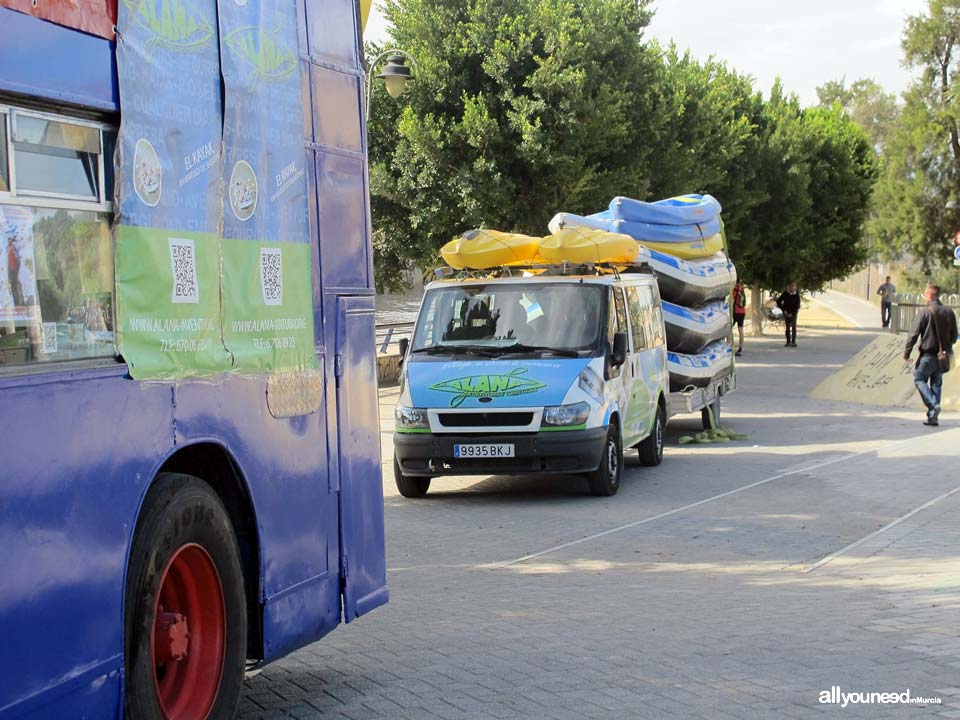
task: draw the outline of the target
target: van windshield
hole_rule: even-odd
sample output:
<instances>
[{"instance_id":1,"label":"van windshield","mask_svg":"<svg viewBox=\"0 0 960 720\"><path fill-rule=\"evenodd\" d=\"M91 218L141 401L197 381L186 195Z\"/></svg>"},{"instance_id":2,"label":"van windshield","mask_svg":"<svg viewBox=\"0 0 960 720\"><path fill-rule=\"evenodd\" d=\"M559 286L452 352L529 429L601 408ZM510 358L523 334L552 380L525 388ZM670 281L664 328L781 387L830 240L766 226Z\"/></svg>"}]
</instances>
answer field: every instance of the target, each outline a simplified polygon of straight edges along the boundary
<instances>
[{"instance_id":1,"label":"van windshield","mask_svg":"<svg viewBox=\"0 0 960 720\"><path fill-rule=\"evenodd\" d=\"M472 353L498 356L512 353L555 354L576 357L599 348L606 323L601 321L605 295L603 286L569 283L495 283L435 288L426 293L411 347L413 353Z\"/></svg>"}]
</instances>

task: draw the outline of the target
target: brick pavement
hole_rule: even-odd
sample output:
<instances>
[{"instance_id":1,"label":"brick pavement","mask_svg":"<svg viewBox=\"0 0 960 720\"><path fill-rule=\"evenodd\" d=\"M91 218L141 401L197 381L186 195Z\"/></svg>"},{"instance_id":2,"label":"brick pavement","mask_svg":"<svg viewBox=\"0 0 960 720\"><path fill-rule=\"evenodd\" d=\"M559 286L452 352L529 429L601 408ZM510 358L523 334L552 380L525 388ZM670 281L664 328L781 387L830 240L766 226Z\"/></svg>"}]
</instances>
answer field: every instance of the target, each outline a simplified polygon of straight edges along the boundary
<instances>
[{"instance_id":1,"label":"brick pavement","mask_svg":"<svg viewBox=\"0 0 960 720\"><path fill-rule=\"evenodd\" d=\"M384 434L385 486L391 604L272 666L248 681L241 718L699 718L916 717L960 717L960 525L958 492L812 571L814 563L960 485L955 468L960 455L960 427L948 416L939 433L923 432L918 412L890 411L809 400L808 390L873 337L869 333L806 328L804 345L791 353L778 346L777 338L750 340L740 371L740 390L724 407L725 423L750 434L750 441L733 446L678 446L671 441L661 468L645 470L631 457L623 487L616 498L592 499L578 478L441 479L421 502L402 499L391 486L389 434ZM845 691L903 691L943 697L939 707L820 706L817 696L837 684ZM628 525L619 531L510 566L504 563L548 548ZM770 478L777 479L647 522L640 521ZM694 420L678 419L670 429L671 440L695 426ZM388 420L392 391L384 390L384 414Z\"/></svg>"}]
</instances>

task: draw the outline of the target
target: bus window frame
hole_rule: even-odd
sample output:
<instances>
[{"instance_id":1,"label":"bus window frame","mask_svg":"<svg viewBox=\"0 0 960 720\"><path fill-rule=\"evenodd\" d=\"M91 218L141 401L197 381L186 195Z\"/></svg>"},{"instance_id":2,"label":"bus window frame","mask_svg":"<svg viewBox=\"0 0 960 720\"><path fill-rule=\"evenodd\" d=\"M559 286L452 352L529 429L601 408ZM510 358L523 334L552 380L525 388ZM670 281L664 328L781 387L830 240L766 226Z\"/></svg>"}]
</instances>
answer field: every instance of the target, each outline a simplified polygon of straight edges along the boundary
<instances>
[{"instance_id":1,"label":"bus window frame","mask_svg":"<svg viewBox=\"0 0 960 720\"><path fill-rule=\"evenodd\" d=\"M7 167L9 191L0 191L0 204L27 206L55 209L79 210L113 214L113 203L105 199L108 197L105 182L104 131L116 131L116 126L110 123L79 118L67 115L30 109L4 103L0 103L0 111L6 123ZM97 199L54 192L29 190L25 191L18 190L16 180L16 163L14 141L15 120L17 115L63 123L89 127L97 130L100 142L100 150L98 157Z\"/></svg>"}]
</instances>

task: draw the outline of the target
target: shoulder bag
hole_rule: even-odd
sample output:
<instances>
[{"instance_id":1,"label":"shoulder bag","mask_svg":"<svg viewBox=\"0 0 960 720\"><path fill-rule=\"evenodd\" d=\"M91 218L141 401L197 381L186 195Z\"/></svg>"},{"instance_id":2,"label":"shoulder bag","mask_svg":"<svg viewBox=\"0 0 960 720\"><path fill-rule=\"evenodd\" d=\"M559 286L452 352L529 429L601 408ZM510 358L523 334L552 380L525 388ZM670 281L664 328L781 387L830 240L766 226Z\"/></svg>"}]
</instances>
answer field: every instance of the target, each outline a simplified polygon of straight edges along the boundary
<instances>
[{"instance_id":1,"label":"shoulder bag","mask_svg":"<svg viewBox=\"0 0 960 720\"><path fill-rule=\"evenodd\" d=\"M940 337L935 308L930 309L932 323L935 336L936 337L939 349L937 357L940 373L946 373L951 370L952 360L949 351L944 350Z\"/></svg>"}]
</instances>

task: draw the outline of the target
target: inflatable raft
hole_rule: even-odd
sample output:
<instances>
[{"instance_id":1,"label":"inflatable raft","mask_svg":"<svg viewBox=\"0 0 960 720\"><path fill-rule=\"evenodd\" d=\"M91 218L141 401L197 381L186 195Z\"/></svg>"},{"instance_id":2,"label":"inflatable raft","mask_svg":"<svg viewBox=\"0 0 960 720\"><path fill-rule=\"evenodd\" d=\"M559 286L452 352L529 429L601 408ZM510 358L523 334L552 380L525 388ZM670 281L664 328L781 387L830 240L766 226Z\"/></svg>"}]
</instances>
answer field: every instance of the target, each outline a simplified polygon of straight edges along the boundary
<instances>
[{"instance_id":1,"label":"inflatable raft","mask_svg":"<svg viewBox=\"0 0 960 720\"><path fill-rule=\"evenodd\" d=\"M728 302L716 302L697 308L689 308L664 301L662 307L667 339L667 347L669 351L684 354L697 354L712 342L727 338L731 326Z\"/></svg>"},{"instance_id":2,"label":"inflatable raft","mask_svg":"<svg viewBox=\"0 0 960 720\"><path fill-rule=\"evenodd\" d=\"M487 269L509 265L523 265L542 261L538 254L542 238L485 229L469 231L441 247L441 254L445 262L454 269Z\"/></svg>"},{"instance_id":3,"label":"inflatable raft","mask_svg":"<svg viewBox=\"0 0 960 720\"><path fill-rule=\"evenodd\" d=\"M697 195L693 194L676 197L649 203L623 197L615 197L608 206L612 218L630 221L666 225L691 225L711 221L720 215L722 209L720 203L710 195Z\"/></svg>"},{"instance_id":4,"label":"inflatable raft","mask_svg":"<svg viewBox=\"0 0 960 720\"><path fill-rule=\"evenodd\" d=\"M711 257L724 249L723 237L718 233L706 238L698 238L683 242L675 239L663 242L648 240L636 240L649 249L676 256L682 259L695 259ZM566 228L577 227L607 231L617 234L630 234L617 232L614 228L619 227L616 223L620 222L607 217L608 212L586 217L568 213L558 213L549 223L549 230L555 234ZM721 224L717 221L718 229Z\"/></svg>"},{"instance_id":5,"label":"inflatable raft","mask_svg":"<svg viewBox=\"0 0 960 720\"><path fill-rule=\"evenodd\" d=\"M613 217L610 211L601 213L585 217L569 213L560 213L553 218L549 225L551 232L555 233L567 227L586 227L630 236L639 242L672 243L680 244L703 240L721 233L721 222L718 216L699 224L676 225L658 224L625 220Z\"/></svg>"},{"instance_id":6,"label":"inflatable raft","mask_svg":"<svg viewBox=\"0 0 960 720\"><path fill-rule=\"evenodd\" d=\"M661 297L668 302L685 306L698 306L710 301L725 298L731 290L736 280L736 271L734 266L721 252L708 259L686 261L669 254L649 249L644 258L656 272Z\"/></svg>"},{"instance_id":7,"label":"inflatable raft","mask_svg":"<svg viewBox=\"0 0 960 720\"><path fill-rule=\"evenodd\" d=\"M600 263L631 264L635 262L641 247L629 236L614 234L602 230L579 227L566 227L543 239L539 247L539 254L545 262L558 264L563 262L580 263Z\"/></svg>"},{"instance_id":8,"label":"inflatable raft","mask_svg":"<svg viewBox=\"0 0 960 720\"><path fill-rule=\"evenodd\" d=\"M678 392L694 387L707 387L712 380L726 373L732 372L732 348L726 341L719 341L710 344L700 352L696 354L685 354L673 352L667 352L667 359L671 392Z\"/></svg>"}]
</instances>

